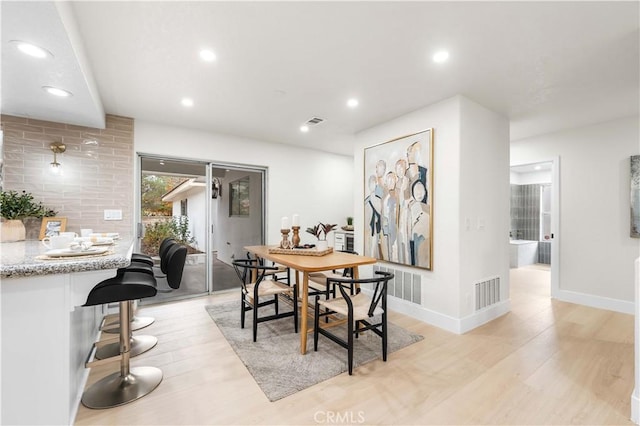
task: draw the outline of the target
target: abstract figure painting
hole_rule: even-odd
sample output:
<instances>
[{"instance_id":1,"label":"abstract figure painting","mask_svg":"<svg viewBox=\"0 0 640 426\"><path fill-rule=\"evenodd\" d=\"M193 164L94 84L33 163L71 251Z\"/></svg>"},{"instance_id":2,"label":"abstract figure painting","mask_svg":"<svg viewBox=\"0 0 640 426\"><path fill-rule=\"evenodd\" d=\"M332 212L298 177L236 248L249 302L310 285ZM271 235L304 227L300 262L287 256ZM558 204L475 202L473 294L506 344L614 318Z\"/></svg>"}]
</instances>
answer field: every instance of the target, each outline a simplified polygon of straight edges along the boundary
<instances>
[{"instance_id":1,"label":"abstract figure painting","mask_svg":"<svg viewBox=\"0 0 640 426\"><path fill-rule=\"evenodd\" d=\"M385 261L432 270L433 226L433 128L422 131L364 149L364 172L365 192L364 205L365 219L364 254Z\"/></svg>"},{"instance_id":2,"label":"abstract figure painting","mask_svg":"<svg viewBox=\"0 0 640 426\"><path fill-rule=\"evenodd\" d=\"M640 155L635 155L630 158L631 174L631 213L630 236L636 238L640 238Z\"/></svg>"}]
</instances>

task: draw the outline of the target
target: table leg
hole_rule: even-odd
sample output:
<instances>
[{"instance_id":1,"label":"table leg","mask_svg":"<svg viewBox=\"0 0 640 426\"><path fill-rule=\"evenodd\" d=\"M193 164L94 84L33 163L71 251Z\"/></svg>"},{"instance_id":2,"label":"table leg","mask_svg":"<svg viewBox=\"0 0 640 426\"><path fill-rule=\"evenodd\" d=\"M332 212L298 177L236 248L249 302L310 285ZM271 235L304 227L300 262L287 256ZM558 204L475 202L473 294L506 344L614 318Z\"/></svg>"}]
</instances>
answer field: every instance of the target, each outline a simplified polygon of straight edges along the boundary
<instances>
[{"instance_id":1,"label":"table leg","mask_svg":"<svg viewBox=\"0 0 640 426\"><path fill-rule=\"evenodd\" d=\"M306 353L307 341L308 308L308 272L303 272L303 276L301 292L300 319L301 322L300 327L300 353L304 355Z\"/></svg>"}]
</instances>

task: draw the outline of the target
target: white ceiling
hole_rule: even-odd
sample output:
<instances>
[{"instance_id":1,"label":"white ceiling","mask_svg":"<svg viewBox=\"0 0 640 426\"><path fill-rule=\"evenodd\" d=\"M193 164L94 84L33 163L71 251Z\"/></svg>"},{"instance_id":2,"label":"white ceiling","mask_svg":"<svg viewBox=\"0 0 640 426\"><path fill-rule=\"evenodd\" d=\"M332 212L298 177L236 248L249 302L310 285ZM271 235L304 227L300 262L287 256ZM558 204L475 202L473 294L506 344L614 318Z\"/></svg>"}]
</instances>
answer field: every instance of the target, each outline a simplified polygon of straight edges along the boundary
<instances>
[{"instance_id":1,"label":"white ceiling","mask_svg":"<svg viewBox=\"0 0 640 426\"><path fill-rule=\"evenodd\" d=\"M102 119L104 112L143 120L350 154L352 134L459 93L510 118L512 140L639 113L639 2L169 2L4 2L2 6L2 113L94 126ZM52 51L56 57L41 62L21 56L7 41L14 39L30 40ZM73 91L73 98L53 99L39 88L54 84ZM213 49L219 58L212 65L199 61L198 52L203 46ZM445 64L434 64L429 57L438 49L449 49L451 59ZM303 135L298 127L313 116L327 120ZM349 97L359 98L360 106L352 111L345 104ZM192 108L184 108L179 101L187 95L196 102Z\"/></svg>"}]
</instances>

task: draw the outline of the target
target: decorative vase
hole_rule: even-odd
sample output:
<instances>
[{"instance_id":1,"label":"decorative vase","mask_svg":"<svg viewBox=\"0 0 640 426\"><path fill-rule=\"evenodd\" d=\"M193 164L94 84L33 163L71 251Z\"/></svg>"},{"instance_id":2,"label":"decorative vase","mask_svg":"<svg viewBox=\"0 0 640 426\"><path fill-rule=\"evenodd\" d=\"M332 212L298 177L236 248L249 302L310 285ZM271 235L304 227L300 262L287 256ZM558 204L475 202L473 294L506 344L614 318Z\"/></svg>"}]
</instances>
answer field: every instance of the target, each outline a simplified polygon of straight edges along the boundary
<instances>
[{"instance_id":1,"label":"decorative vase","mask_svg":"<svg viewBox=\"0 0 640 426\"><path fill-rule=\"evenodd\" d=\"M328 249L328 242L325 240L319 240L316 245L317 252L318 251L324 251Z\"/></svg>"},{"instance_id":2,"label":"decorative vase","mask_svg":"<svg viewBox=\"0 0 640 426\"><path fill-rule=\"evenodd\" d=\"M0 230L0 242L10 242L21 241L25 240L26 236L26 230L22 220L8 220L1 223Z\"/></svg>"},{"instance_id":3,"label":"decorative vase","mask_svg":"<svg viewBox=\"0 0 640 426\"><path fill-rule=\"evenodd\" d=\"M34 217L27 217L22 219L24 225L26 230L26 240L39 240L39 235L41 228L42 218Z\"/></svg>"}]
</instances>

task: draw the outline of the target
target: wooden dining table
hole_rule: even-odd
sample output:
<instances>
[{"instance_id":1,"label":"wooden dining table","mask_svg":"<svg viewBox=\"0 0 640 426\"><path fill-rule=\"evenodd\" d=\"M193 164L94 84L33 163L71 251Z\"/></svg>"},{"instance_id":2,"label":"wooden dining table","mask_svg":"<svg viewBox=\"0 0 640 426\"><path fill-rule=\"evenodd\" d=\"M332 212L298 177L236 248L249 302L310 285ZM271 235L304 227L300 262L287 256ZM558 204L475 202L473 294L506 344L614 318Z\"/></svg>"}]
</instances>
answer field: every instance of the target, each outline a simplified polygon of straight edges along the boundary
<instances>
[{"instance_id":1,"label":"wooden dining table","mask_svg":"<svg viewBox=\"0 0 640 426\"><path fill-rule=\"evenodd\" d=\"M301 302L300 329L300 353L305 355L307 344L307 335L310 330L308 326L308 317L310 313L308 299L308 292L309 274L315 272L328 271L336 269L353 268L353 278L357 279L359 276L358 267L362 265L375 264L377 259L370 257L336 251L320 256L310 255L270 253L270 248L275 248L275 246L247 246L245 249L259 258L269 260L280 265L283 265L295 270L295 280L298 285ZM302 272L302 281L299 276Z\"/></svg>"}]
</instances>

